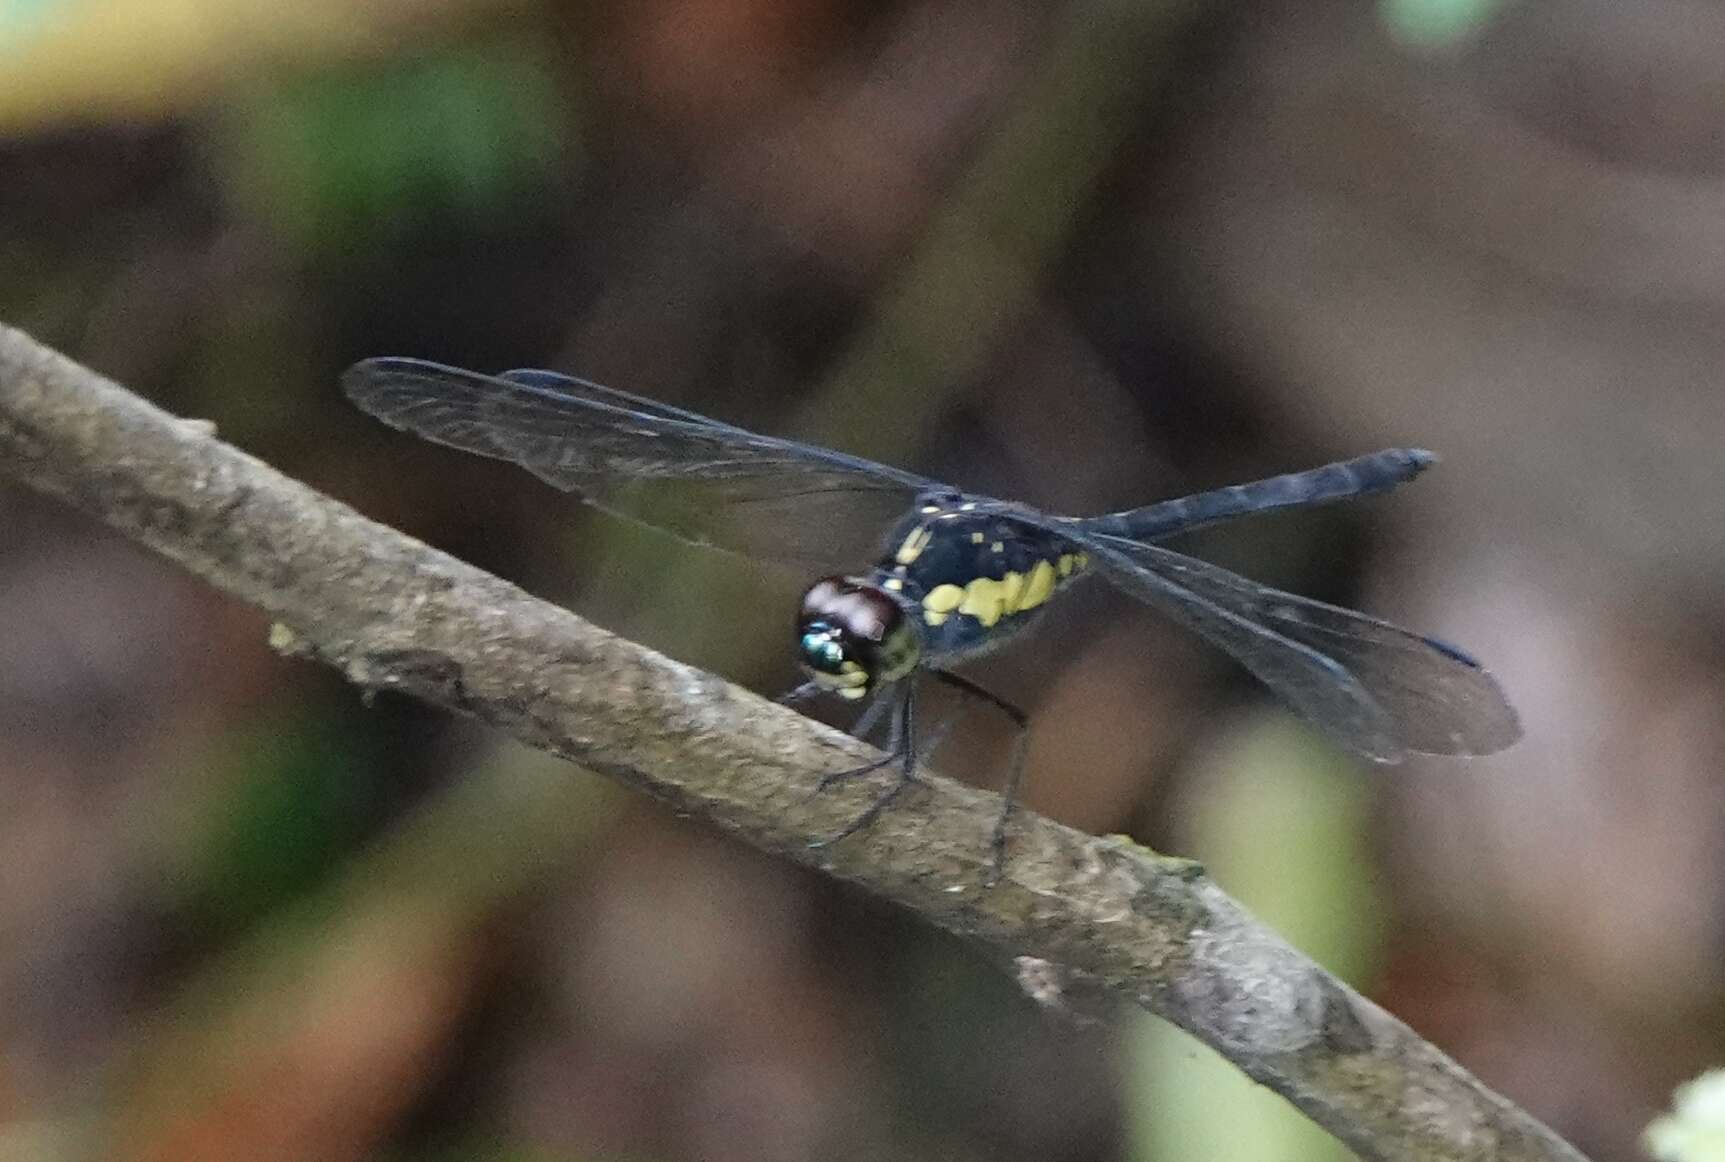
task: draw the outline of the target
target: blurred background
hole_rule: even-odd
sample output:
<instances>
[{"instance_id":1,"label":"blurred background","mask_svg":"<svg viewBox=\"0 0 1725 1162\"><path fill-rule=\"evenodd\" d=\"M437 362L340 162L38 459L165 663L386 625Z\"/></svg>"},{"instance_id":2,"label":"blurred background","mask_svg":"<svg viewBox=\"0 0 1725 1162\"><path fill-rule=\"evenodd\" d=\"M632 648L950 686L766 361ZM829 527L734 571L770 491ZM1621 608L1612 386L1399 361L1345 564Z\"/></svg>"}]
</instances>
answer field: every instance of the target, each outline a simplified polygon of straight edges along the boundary
<instances>
[{"instance_id":1,"label":"blurred background","mask_svg":"<svg viewBox=\"0 0 1725 1162\"><path fill-rule=\"evenodd\" d=\"M817 440L1059 511L1102 511L1405 443L1439 450L1442 466L1395 496L1221 529L1181 546L1268 583L1355 605L1461 643L1492 665L1523 715L1527 739L1494 758L1369 770L1309 734L1225 659L1100 586L1082 588L1021 643L969 671L1034 713L1028 802L1062 821L1196 858L1270 923L1597 1159L1626 1159L1674 1084L1725 1056L1725 285L1725 10L1700 0L1342 0L857 3L844 0L400 1L354 6L323 0L0 0L0 317L338 497L616 630L771 694L793 684L788 622L803 581L593 516L518 470L411 441L349 408L335 379L354 358L401 353L483 368L548 365L773 432ZM368 707L329 672L269 652L265 620L75 515L10 486L0 491L0 1159L1331 1159L1342 1150L1182 1036L1137 1013L1094 1027L1039 1011L980 954L856 892L755 853L478 727L387 697ZM988 715L971 715L938 764L983 783L999 778L1009 740Z\"/></svg>"}]
</instances>

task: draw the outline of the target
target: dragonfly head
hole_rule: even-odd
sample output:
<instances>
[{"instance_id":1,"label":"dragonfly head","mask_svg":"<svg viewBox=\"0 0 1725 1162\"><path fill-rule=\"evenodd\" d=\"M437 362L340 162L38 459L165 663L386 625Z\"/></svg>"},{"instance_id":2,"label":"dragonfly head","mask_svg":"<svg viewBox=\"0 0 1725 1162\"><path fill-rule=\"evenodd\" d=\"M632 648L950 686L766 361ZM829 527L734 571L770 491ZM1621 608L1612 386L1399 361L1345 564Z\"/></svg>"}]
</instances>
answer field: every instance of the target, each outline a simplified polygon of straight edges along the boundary
<instances>
[{"instance_id":1,"label":"dragonfly head","mask_svg":"<svg viewBox=\"0 0 1725 1162\"><path fill-rule=\"evenodd\" d=\"M857 578L829 577L815 582L804 594L797 624L799 661L811 680L823 689L850 700L860 700L882 685L904 678L914 669L921 654L921 638L901 602L882 588Z\"/></svg>"}]
</instances>

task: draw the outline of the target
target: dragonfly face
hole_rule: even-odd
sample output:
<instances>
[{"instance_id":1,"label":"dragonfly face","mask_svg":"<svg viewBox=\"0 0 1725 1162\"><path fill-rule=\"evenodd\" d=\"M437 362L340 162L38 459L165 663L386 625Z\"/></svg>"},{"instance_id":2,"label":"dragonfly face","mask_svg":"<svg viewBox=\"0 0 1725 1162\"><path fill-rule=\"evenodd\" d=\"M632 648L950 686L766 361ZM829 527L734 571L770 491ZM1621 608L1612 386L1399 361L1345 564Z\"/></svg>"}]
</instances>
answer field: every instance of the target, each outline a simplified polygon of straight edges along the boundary
<instances>
[{"instance_id":1,"label":"dragonfly face","mask_svg":"<svg viewBox=\"0 0 1725 1162\"><path fill-rule=\"evenodd\" d=\"M860 578L828 577L815 582L804 594L797 624L799 661L812 682L822 690L849 700L862 700L886 684L903 679L915 669L922 655L922 638L901 600L882 587Z\"/></svg>"}]
</instances>

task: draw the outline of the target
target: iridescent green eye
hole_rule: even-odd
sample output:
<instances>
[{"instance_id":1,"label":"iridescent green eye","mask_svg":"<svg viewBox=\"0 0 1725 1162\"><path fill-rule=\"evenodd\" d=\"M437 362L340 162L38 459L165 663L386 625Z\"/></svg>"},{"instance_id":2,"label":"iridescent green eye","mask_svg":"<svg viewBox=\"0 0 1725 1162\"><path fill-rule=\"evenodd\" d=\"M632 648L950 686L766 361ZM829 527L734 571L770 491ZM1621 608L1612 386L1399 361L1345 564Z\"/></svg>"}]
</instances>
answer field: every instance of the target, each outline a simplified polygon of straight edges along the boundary
<instances>
[{"instance_id":1,"label":"iridescent green eye","mask_svg":"<svg viewBox=\"0 0 1725 1162\"><path fill-rule=\"evenodd\" d=\"M812 628L801 636L801 650L803 657L812 668L828 672L836 672L845 660L845 649L829 627Z\"/></svg>"}]
</instances>

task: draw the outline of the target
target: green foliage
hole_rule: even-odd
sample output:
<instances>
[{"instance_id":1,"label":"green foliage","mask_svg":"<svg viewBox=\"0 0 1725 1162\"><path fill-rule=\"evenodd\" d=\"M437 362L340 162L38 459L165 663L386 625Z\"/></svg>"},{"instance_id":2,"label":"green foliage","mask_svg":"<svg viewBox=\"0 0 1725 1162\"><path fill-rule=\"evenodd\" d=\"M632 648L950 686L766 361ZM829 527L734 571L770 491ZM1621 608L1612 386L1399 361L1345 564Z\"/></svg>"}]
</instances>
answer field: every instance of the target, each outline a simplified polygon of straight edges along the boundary
<instances>
[{"instance_id":1,"label":"green foliage","mask_svg":"<svg viewBox=\"0 0 1725 1162\"><path fill-rule=\"evenodd\" d=\"M320 885L339 868L360 837L378 769L358 739L316 717L267 718L242 736L217 763L231 773L219 780L220 794L204 803L177 859L179 892L185 905L224 931L246 928L270 911Z\"/></svg>"},{"instance_id":2,"label":"green foliage","mask_svg":"<svg viewBox=\"0 0 1725 1162\"><path fill-rule=\"evenodd\" d=\"M1504 0L1380 0L1380 17L1396 40L1415 48L1442 48L1469 39L1490 23L1504 4Z\"/></svg>"},{"instance_id":3,"label":"green foliage","mask_svg":"<svg viewBox=\"0 0 1725 1162\"><path fill-rule=\"evenodd\" d=\"M308 247L342 248L360 234L402 229L433 215L504 216L518 199L542 190L551 175L562 170L578 133L543 51L530 43L505 42L413 58L368 60L363 69L320 72L266 87L232 106L226 128L225 172L230 193L251 216Z\"/></svg>"}]
</instances>

